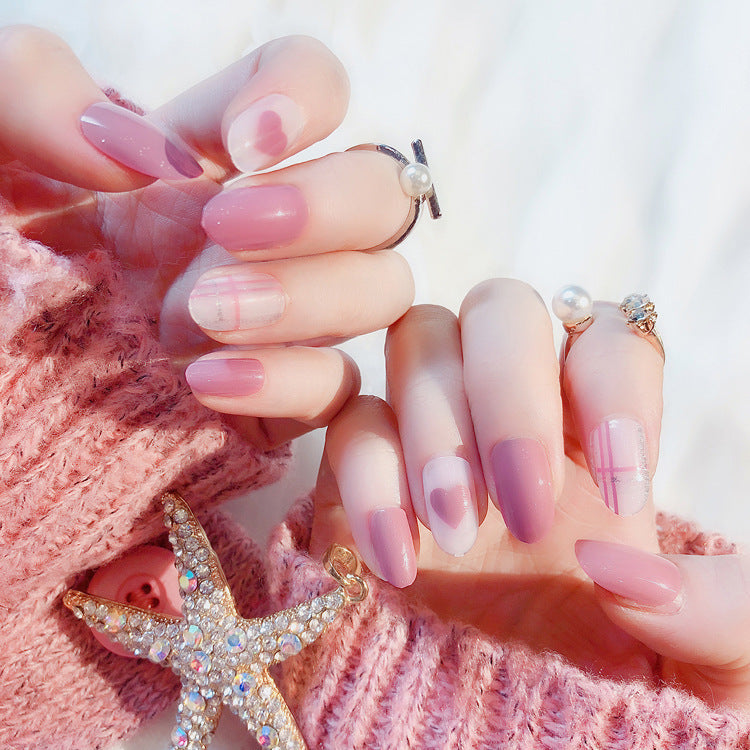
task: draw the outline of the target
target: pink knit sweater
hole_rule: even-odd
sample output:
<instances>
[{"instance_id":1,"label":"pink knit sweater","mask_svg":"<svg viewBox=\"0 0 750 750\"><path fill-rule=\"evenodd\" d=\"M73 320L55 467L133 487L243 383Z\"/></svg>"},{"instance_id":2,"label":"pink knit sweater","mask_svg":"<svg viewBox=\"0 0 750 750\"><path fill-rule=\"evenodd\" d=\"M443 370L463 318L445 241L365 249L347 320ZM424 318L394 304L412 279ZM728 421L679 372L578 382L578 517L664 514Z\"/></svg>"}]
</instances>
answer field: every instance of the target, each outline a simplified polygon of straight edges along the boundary
<instances>
[{"instance_id":1,"label":"pink knit sweater","mask_svg":"<svg viewBox=\"0 0 750 750\"><path fill-rule=\"evenodd\" d=\"M161 536L158 495L169 486L180 489L196 509L279 476L287 451L263 454L244 446L217 417L201 408L174 374L155 339L152 323L130 305L115 268L104 254L66 260L0 225L0 544L2 648L0 652L0 746L9 750L104 748L174 701L178 686L174 674L149 662L121 658L104 651L80 623L61 607L60 596L69 585L85 585L88 572L135 545ZM497 642L468 627L439 621L429 610L407 604L400 591L371 579L371 595L313 645L286 662L281 686L311 748L423 749L528 748L750 748L750 717L710 709L689 695L640 683L605 680L580 671L555 654L537 654L513 644ZM200 514L242 609L249 616L291 605L331 587L330 578L306 555L312 506L309 498L299 504L272 537L265 568L258 550L233 523L214 510ZM730 551L730 545L673 518L661 517L660 539L663 551L710 554Z\"/></svg>"}]
</instances>

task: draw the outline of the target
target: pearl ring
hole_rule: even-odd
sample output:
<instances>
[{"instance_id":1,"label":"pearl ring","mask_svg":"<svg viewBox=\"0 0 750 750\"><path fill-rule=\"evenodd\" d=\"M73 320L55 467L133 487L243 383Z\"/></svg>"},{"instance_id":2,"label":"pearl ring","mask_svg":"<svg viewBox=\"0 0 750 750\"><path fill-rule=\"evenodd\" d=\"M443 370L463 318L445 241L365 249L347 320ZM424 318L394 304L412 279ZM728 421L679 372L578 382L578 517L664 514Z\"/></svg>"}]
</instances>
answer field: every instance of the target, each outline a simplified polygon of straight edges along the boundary
<instances>
[{"instance_id":1,"label":"pearl ring","mask_svg":"<svg viewBox=\"0 0 750 750\"><path fill-rule=\"evenodd\" d=\"M399 183L404 193L412 199L412 206L403 225L393 237L373 249L385 249L394 247L403 241L417 223L422 202L427 201L431 217L436 220L442 216L421 140L414 140L411 145L414 155L414 161L410 162L401 152L388 145L372 143L362 144L353 147L347 150L367 150L382 153L397 161L402 167L399 177Z\"/></svg>"},{"instance_id":2,"label":"pearl ring","mask_svg":"<svg viewBox=\"0 0 750 750\"><path fill-rule=\"evenodd\" d=\"M592 297L580 286L570 285L562 288L554 296L552 302L553 313L560 319L567 334L561 360L564 361L574 340L591 325L594 319ZM624 315L626 324L635 332L649 341L664 360L665 352L662 340L655 328L657 316L654 304L646 294L633 293L628 295L618 306Z\"/></svg>"}]
</instances>

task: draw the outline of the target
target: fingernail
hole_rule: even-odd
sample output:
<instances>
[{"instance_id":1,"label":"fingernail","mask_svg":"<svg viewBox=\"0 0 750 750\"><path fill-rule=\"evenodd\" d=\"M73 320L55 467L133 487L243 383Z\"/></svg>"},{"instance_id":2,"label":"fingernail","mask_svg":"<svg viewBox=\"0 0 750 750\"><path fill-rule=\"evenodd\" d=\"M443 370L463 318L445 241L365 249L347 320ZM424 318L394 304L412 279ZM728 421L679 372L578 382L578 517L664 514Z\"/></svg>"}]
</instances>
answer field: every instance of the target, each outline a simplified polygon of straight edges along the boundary
<instances>
[{"instance_id":1,"label":"fingernail","mask_svg":"<svg viewBox=\"0 0 750 750\"><path fill-rule=\"evenodd\" d=\"M616 417L605 420L592 431L589 441L589 459L592 470L593 477L608 508L618 515L633 515L643 508L648 498L650 489L650 477L647 464L647 449L644 429L640 423L630 418Z\"/></svg>"},{"instance_id":2,"label":"fingernail","mask_svg":"<svg viewBox=\"0 0 750 750\"><path fill-rule=\"evenodd\" d=\"M430 460L423 468L423 486L430 529L438 545L445 551L455 556L465 555L472 547L477 538L478 524L473 479L470 464L464 459L457 456L440 456Z\"/></svg>"},{"instance_id":3,"label":"fingernail","mask_svg":"<svg viewBox=\"0 0 750 750\"><path fill-rule=\"evenodd\" d=\"M99 102L89 106L80 118L82 133L93 146L103 153L130 168L150 176L163 179L182 179L199 177L203 172L202 168L189 152L147 119L124 108L108 102Z\"/></svg>"},{"instance_id":4,"label":"fingernail","mask_svg":"<svg viewBox=\"0 0 750 750\"><path fill-rule=\"evenodd\" d=\"M659 606L674 601L682 587L682 580L679 568L669 560L660 556L622 544L591 540L578 540L575 545L575 552L579 563L586 574L596 583L614 594L644 606Z\"/></svg>"},{"instance_id":5,"label":"fingernail","mask_svg":"<svg viewBox=\"0 0 750 750\"><path fill-rule=\"evenodd\" d=\"M545 449L539 441L528 438L517 438L499 442L491 449L490 462L499 506L507 527L516 538L525 543L531 543L541 540L550 529L554 516L554 497L551 472Z\"/></svg>"},{"instance_id":6,"label":"fingernail","mask_svg":"<svg viewBox=\"0 0 750 750\"><path fill-rule=\"evenodd\" d=\"M232 189L221 192L205 205L202 217L202 226L209 237L227 250L254 250L288 245L300 235L308 219L308 206L302 193L298 188L288 185L267 185Z\"/></svg>"},{"instance_id":7,"label":"fingernail","mask_svg":"<svg viewBox=\"0 0 750 750\"><path fill-rule=\"evenodd\" d=\"M197 360L189 365L186 370L185 377L192 390L203 395L226 397L237 397L254 395L260 391L264 384L265 376L262 364L259 360L235 358L227 359L212 358Z\"/></svg>"},{"instance_id":8,"label":"fingernail","mask_svg":"<svg viewBox=\"0 0 750 750\"><path fill-rule=\"evenodd\" d=\"M369 517L369 530L377 562L386 581L399 588L403 588L411 584L415 580L417 568L415 551L407 516L404 510L398 507L389 507L376 510Z\"/></svg>"},{"instance_id":9,"label":"fingernail","mask_svg":"<svg viewBox=\"0 0 750 750\"><path fill-rule=\"evenodd\" d=\"M262 169L276 162L292 147L302 131L305 123L301 108L290 98L281 94L272 94L255 101L233 120L227 131L227 149L238 171L249 173Z\"/></svg>"},{"instance_id":10,"label":"fingernail","mask_svg":"<svg viewBox=\"0 0 750 750\"><path fill-rule=\"evenodd\" d=\"M200 279L191 292L188 305L191 316L200 327L215 331L230 331L252 329L268 325L280 319L285 311L287 299L283 289L277 279L267 274L246 272Z\"/></svg>"}]
</instances>

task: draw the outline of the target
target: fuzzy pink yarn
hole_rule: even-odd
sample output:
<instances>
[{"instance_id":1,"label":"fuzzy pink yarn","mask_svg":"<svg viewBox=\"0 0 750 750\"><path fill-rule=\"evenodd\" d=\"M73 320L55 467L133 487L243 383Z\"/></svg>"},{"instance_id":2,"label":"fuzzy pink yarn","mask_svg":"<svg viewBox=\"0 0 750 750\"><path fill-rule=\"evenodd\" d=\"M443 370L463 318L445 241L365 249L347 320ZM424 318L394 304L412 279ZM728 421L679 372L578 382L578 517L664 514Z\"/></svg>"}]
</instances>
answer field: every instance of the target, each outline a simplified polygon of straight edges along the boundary
<instances>
[{"instance_id":1,"label":"fuzzy pink yarn","mask_svg":"<svg viewBox=\"0 0 750 750\"><path fill-rule=\"evenodd\" d=\"M3 647L0 653L0 747L20 750L104 747L165 707L176 696L174 676L144 661L122 659L102 650L61 607L60 597L71 584L81 584L86 571L106 563L127 549L153 539L163 532L159 499L165 489L178 488L196 509L278 479L289 457L287 448L263 454L245 444L219 417L200 406L174 371L154 335L155 324L131 303L115 266L104 252L93 252L84 257L61 257L0 223L0 566L0 617ZM258 605L257 554L249 555L252 545L217 515L203 517L218 548L227 555L228 569L251 576L252 585L244 584L244 602Z\"/></svg>"},{"instance_id":2,"label":"fuzzy pink yarn","mask_svg":"<svg viewBox=\"0 0 750 750\"><path fill-rule=\"evenodd\" d=\"M311 748L335 747L350 750L495 750L499 748L560 750L574 748L621 750L750 748L750 715L713 710L694 696L668 687L656 688L638 681L617 681L589 675L553 653L536 653L523 646L496 641L467 626L442 622L428 609L408 604L400 591L371 577L369 598L352 608L343 621L295 658L284 662L284 693ZM319 564L306 556L312 515L312 500L296 505L285 524L276 530L271 540L268 573L269 587L278 609L330 589L330 581ZM658 519L661 550L669 553L712 554L730 552L733 548L719 536L702 534L692 524L661 514Z\"/></svg>"}]
</instances>

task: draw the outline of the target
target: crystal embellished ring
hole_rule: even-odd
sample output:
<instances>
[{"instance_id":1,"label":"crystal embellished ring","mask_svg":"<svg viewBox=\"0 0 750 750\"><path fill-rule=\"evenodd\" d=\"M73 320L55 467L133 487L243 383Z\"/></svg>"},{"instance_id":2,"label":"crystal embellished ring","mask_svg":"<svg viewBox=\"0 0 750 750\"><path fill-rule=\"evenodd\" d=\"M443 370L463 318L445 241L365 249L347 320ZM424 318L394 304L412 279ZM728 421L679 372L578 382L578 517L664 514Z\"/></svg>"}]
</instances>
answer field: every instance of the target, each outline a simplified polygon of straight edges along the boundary
<instances>
[{"instance_id":1,"label":"crystal embellished ring","mask_svg":"<svg viewBox=\"0 0 750 750\"><path fill-rule=\"evenodd\" d=\"M571 285L562 288L554 296L552 302L553 313L560 319L567 334L561 359L564 362L574 341L591 325L594 319L592 298L583 288ZM664 360L665 352L662 340L655 328L657 316L654 304L646 294L634 293L629 295L618 305L625 318L625 322L634 332L648 340Z\"/></svg>"},{"instance_id":2,"label":"crystal embellished ring","mask_svg":"<svg viewBox=\"0 0 750 750\"><path fill-rule=\"evenodd\" d=\"M420 213L422 203L426 201L432 218L437 219L442 215L421 140L414 140L411 145L415 161L411 161L399 151L388 145L372 143L362 144L352 147L347 151L360 150L367 150L382 153L397 161L402 167L399 177L399 182L404 193L412 199L412 205L404 223L392 238L372 249L376 250L392 248L401 243L412 230L416 223Z\"/></svg>"}]
</instances>

